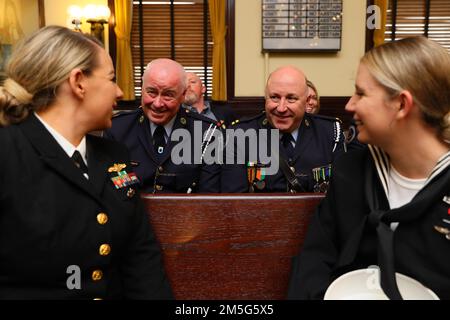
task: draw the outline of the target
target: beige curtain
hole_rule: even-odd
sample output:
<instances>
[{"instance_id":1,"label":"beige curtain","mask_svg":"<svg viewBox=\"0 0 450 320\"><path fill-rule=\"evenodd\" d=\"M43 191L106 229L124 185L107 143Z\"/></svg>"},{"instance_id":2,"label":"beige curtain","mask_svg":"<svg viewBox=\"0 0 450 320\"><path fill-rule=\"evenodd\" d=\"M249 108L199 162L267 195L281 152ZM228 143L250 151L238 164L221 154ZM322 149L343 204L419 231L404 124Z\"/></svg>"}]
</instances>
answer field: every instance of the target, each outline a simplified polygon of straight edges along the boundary
<instances>
[{"instance_id":1,"label":"beige curtain","mask_svg":"<svg viewBox=\"0 0 450 320\"><path fill-rule=\"evenodd\" d=\"M226 73L226 48L225 44L226 28L225 20L226 14L226 0L209 0L209 8L211 27L212 36L214 44L213 49L213 76L212 99L219 101L227 101Z\"/></svg>"},{"instance_id":2,"label":"beige curtain","mask_svg":"<svg viewBox=\"0 0 450 320\"><path fill-rule=\"evenodd\" d=\"M374 0L374 5L378 6L380 8L381 18L380 28L379 29L375 29L374 33L373 38L374 45L375 47L384 43L385 34L386 26L386 21L388 5L388 0Z\"/></svg>"},{"instance_id":3,"label":"beige curtain","mask_svg":"<svg viewBox=\"0 0 450 320\"><path fill-rule=\"evenodd\" d=\"M131 39L132 13L132 0L115 0L115 13L116 25L114 30L116 35L117 42L116 49L116 65L117 83L124 93L124 100L135 100L134 89L133 70L132 61L130 41Z\"/></svg>"}]
</instances>

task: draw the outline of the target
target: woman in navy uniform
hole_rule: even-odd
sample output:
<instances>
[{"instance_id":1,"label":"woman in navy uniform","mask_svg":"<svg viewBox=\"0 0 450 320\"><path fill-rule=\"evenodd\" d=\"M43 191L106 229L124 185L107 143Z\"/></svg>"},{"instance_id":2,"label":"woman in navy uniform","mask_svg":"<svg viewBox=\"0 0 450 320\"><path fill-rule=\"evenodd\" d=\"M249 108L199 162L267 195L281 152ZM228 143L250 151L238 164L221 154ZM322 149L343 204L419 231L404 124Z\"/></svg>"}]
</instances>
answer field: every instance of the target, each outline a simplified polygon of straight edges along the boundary
<instances>
[{"instance_id":1,"label":"woman in navy uniform","mask_svg":"<svg viewBox=\"0 0 450 320\"><path fill-rule=\"evenodd\" d=\"M0 299L86 299L105 298L160 299L171 298L172 294L164 274L159 248L135 186L136 178L132 171L127 150L120 144L87 134L91 131L110 127L113 107L123 93L116 84L112 60L96 40L62 27L50 26L37 31L16 48L9 62L6 81L0 91L0 144L2 148L0 178Z\"/></svg>"},{"instance_id":2,"label":"woman in navy uniform","mask_svg":"<svg viewBox=\"0 0 450 320\"><path fill-rule=\"evenodd\" d=\"M354 113L354 119L359 133L358 139L369 146L345 154L335 162L331 183L326 197L313 217L300 255L294 259L288 297L294 299L322 299L327 288L334 279L350 271L376 265L380 267L380 286L390 299L402 299L394 274L397 272L413 278L432 290L442 299L450 299L450 193L450 57L447 51L435 42L422 37L413 37L375 47L363 57L358 69L354 94L346 106L347 110Z\"/></svg>"}]
</instances>

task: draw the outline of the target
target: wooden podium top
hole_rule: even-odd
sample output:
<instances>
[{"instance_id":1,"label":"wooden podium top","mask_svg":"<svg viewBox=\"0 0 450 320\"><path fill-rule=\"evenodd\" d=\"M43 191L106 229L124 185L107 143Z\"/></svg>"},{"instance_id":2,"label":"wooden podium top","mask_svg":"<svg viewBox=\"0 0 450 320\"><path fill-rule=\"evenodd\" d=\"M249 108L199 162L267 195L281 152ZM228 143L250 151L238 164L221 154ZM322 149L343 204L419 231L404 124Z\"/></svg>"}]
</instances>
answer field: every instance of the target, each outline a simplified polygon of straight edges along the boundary
<instances>
[{"instance_id":1,"label":"wooden podium top","mask_svg":"<svg viewBox=\"0 0 450 320\"><path fill-rule=\"evenodd\" d=\"M323 194L224 194L192 195L176 194L156 195L146 194L142 195L153 228L162 247L165 268L176 299L284 299L287 291L290 269L291 257L297 254L303 242L308 223L317 205L323 198Z\"/></svg>"}]
</instances>

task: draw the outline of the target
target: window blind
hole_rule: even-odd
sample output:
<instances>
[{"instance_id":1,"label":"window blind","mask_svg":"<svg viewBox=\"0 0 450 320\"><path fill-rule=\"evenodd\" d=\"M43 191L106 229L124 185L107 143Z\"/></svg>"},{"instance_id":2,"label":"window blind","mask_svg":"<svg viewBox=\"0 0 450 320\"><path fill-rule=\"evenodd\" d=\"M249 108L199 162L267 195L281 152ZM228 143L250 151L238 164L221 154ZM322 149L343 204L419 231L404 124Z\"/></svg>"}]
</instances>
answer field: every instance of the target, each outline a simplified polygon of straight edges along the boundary
<instances>
[{"instance_id":1,"label":"window blind","mask_svg":"<svg viewBox=\"0 0 450 320\"><path fill-rule=\"evenodd\" d=\"M387 14L385 38L386 42L412 36L423 35L439 43L445 47L450 51L450 0L390 0Z\"/></svg>"},{"instance_id":2,"label":"window blind","mask_svg":"<svg viewBox=\"0 0 450 320\"><path fill-rule=\"evenodd\" d=\"M132 56L134 73L135 93L139 98L141 94L141 73L147 64L154 59L159 58L173 58L185 67L186 71L196 72L205 84L207 88L207 95L211 96L212 80L212 48L213 44L210 30L209 15L204 20L204 8L208 2L201 0L193 1L173 1L173 20L171 20L171 1L142 1L142 33L140 37L139 1L133 1L133 15L131 39ZM143 57L144 65L141 65L141 49L143 49ZM204 30L206 22L207 37L205 43ZM205 45L207 50L207 58L205 64ZM172 57L172 50L175 55Z\"/></svg>"}]
</instances>

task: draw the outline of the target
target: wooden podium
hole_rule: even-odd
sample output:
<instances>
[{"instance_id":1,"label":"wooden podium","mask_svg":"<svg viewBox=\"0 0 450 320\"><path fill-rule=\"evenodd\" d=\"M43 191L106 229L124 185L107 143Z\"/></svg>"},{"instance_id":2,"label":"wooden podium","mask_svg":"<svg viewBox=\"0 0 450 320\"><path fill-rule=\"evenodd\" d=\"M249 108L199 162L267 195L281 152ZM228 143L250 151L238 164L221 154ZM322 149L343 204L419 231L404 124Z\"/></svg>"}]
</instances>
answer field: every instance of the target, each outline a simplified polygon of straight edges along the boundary
<instances>
[{"instance_id":1,"label":"wooden podium","mask_svg":"<svg viewBox=\"0 0 450 320\"><path fill-rule=\"evenodd\" d=\"M291 266L291 257L297 254L303 242L309 221L316 207L324 196L320 194L222 194L200 195L160 195L142 194L153 229L162 247L165 268L176 299L225 299L285 299Z\"/></svg>"}]
</instances>

